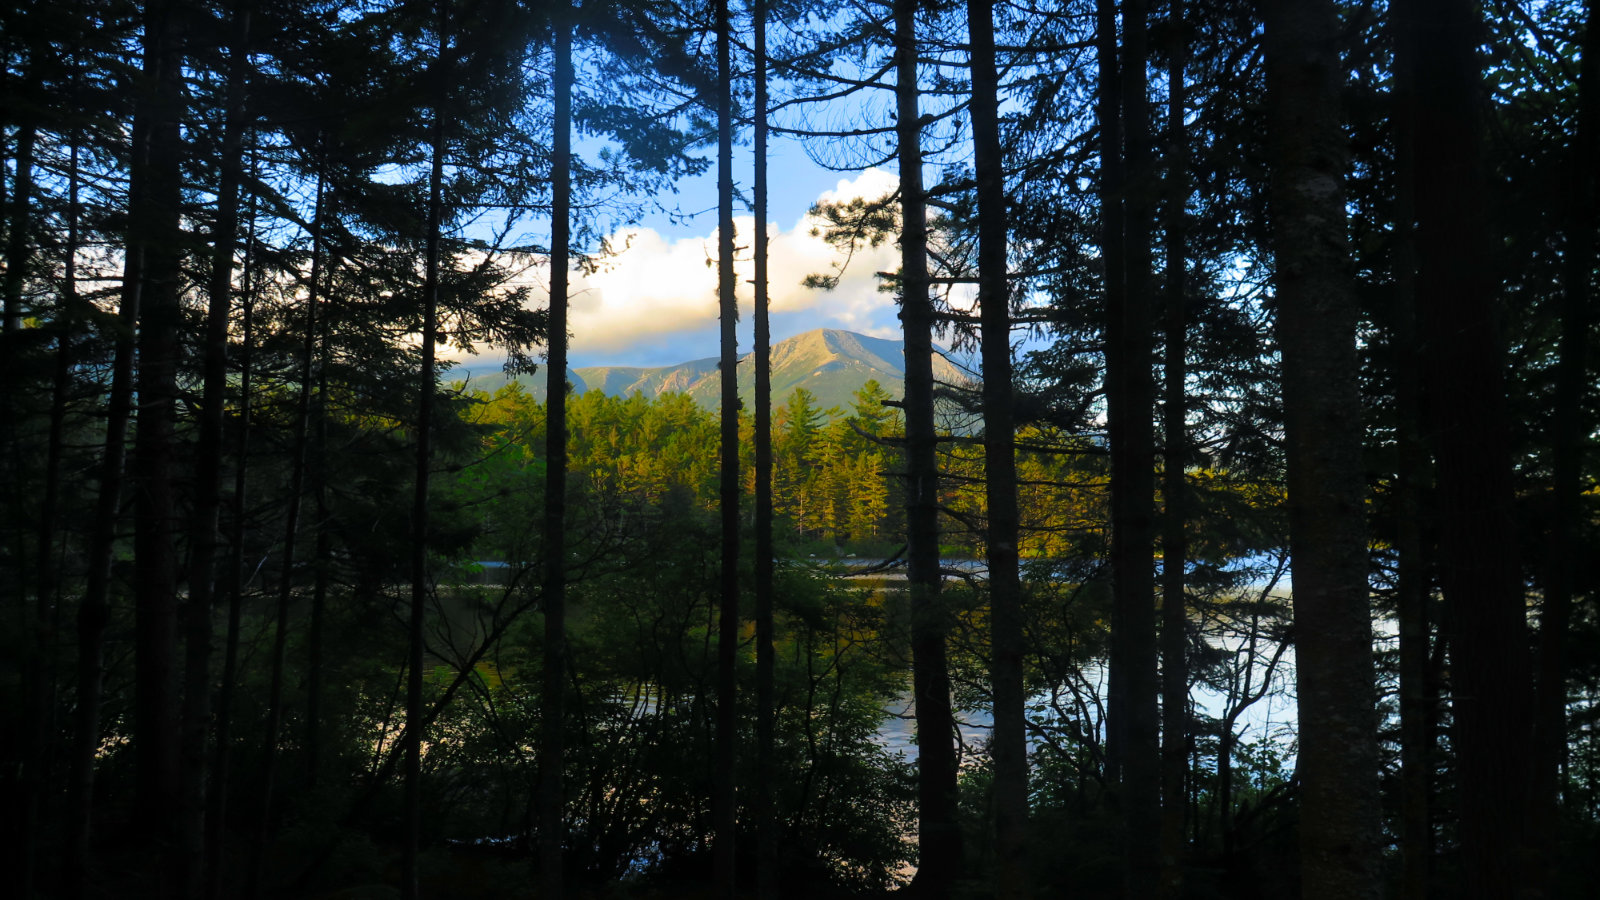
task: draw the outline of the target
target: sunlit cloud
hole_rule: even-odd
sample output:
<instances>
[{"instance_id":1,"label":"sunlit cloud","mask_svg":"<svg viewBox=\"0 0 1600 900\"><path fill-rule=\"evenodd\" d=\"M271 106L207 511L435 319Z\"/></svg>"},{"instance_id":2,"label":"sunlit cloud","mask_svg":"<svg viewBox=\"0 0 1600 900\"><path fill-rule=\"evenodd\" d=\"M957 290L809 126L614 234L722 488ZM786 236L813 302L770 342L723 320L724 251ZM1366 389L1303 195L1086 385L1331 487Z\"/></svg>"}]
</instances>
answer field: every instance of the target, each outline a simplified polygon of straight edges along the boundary
<instances>
[{"instance_id":1,"label":"sunlit cloud","mask_svg":"<svg viewBox=\"0 0 1600 900\"><path fill-rule=\"evenodd\" d=\"M570 314L571 353L576 365L603 362L657 364L715 355L718 331L716 231L698 237L668 238L649 228L629 228L609 238L615 253L592 272L572 273ZM883 337L898 335L893 296L879 290L878 272L898 268L898 252L891 241L855 251L832 291L803 287L806 275L831 273L844 256L813 232L821 223L806 215L790 223L769 223L769 286L775 340L823 326ZM736 274L741 315L741 346L746 348L754 302L752 246L753 216L735 218L737 253ZM818 199L878 198L896 187L896 175L875 169L841 181ZM537 307L548 300L548 268L540 267L527 274Z\"/></svg>"}]
</instances>

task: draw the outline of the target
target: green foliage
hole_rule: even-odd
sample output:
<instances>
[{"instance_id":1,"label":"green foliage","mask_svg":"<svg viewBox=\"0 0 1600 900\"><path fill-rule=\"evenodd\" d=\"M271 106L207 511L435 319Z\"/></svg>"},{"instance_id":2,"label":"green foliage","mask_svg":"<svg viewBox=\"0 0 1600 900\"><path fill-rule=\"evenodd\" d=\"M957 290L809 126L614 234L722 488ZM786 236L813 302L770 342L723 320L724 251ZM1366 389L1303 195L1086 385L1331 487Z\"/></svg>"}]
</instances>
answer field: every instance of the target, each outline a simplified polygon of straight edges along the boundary
<instances>
[{"instance_id":1,"label":"green foliage","mask_svg":"<svg viewBox=\"0 0 1600 900\"><path fill-rule=\"evenodd\" d=\"M599 474L574 469L579 556L590 562L576 568L570 589L569 638L573 669L569 683L568 847L574 872L596 880L697 878L709 859L713 653L717 573L715 517L693 500L683 483L641 484L633 495L613 496L615 468ZM905 843L913 796L909 771L875 740L885 704L901 687L901 673L881 650L882 612L873 598L803 569L786 568L778 582L776 812L784 828L784 867L793 877L842 886L881 889L911 852ZM534 754L539 732L540 618L526 615L499 637L456 701L430 732L436 740L427 762L439 836L462 842L506 841L525 846L534 839L526 824L536 782ZM588 422L608 435L609 415L645 406L591 396ZM740 675L750 697L755 653L748 645L740 654ZM753 758L754 734L741 731L741 760Z\"/></svg>"}]
</instances>

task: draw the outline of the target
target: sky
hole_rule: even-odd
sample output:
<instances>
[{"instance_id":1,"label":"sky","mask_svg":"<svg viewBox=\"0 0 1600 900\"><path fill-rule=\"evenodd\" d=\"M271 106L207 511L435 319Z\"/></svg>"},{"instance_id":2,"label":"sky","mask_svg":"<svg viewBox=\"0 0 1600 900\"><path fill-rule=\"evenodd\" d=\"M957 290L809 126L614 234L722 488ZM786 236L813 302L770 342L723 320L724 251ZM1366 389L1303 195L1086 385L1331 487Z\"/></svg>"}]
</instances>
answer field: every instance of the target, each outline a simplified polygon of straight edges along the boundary
<instances>
[{"instance_id":1,"label":"sky","mask_svg":"<svg viewBox=\"0 0 1600 900\"><path fill-rule=\"evenodd\" d=\"M683 221L660 211L610 235L610 245L621 250L592 273L572 272L569 357L573 368L598 365L669 365L718 355L715 171L680 183L677 196L664 198L663 205L705 212ZM891 241L853 255L836 289L829 291L806 288L800 283L807 274L830 272L844 257L812 232L815 224L807 212L819 200L882 196L896 187L897 175L881 169L839 174L817 165L793 142L773 140L769 160L769 288L774 343L815 328L836 328L889 339L900 336L893 294L881 292L876 272L898 269L898 252ZM739 353L753 349L753 215L740 207L735 218L740 316ZM499 356L489 349L479 356L460 359L452 374L480 374L499 369ZM548 268L536 268L525 275L540 307L547 301ZM748 195L751 177L749 153L735 153L736 183Z\"/></svg>"}]
</instances>

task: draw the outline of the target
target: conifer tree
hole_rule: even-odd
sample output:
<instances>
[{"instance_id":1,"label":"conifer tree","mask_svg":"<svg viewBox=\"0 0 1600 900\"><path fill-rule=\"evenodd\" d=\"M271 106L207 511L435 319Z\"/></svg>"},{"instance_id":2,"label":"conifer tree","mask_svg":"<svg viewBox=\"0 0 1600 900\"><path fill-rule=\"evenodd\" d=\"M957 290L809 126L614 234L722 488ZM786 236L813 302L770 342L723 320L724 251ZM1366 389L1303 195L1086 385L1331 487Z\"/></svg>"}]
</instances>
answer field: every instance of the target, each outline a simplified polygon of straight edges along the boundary
<instances>
[{"instance_id":1,"label":"conifer tree","mask_svg":"<svg viewBox=\"0 0 1600 900\"><path fill-rule=\"evenodd\" d=\"M1271 221L1278 311L1277 334L1282 353L1290 537L1294 563L1294 605L1301 746L1301 874L1304 897L1353 898L1381 896L1377 776L1377 737L1368 595L1360 407L1355 350L1356 306L1347 254L1342 184L1347 157L1338 102L1337 14L1331 3L1271 2L1264 9L1271 154Z\"/></svg>"}]
</instances>

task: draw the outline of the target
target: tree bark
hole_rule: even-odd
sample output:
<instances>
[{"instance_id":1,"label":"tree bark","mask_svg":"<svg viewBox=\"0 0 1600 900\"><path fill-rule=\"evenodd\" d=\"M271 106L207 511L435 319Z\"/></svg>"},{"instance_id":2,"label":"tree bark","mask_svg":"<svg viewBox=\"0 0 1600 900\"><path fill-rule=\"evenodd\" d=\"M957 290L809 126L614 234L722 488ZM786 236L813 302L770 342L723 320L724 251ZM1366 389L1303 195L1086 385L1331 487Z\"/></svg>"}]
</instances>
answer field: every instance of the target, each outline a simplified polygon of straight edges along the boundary
<instances>
[{"instance_id":1,"label":"tree bark","mask_svg":"<svg viewBox=\"0 0 1600 900\"><path fill-rule=\"evenodd\" d=\"M148 154L141 192L130 198L130 225L144 244L144 286L139 319L137 380L138 408L132 473L135 492L135 717L136 807L142 833L157 849L164 891L177 891L182 873L177 798L179 778L177 539L180 529L175 507L173 457L182 316L180 300L182 258L180 121L183 111L181 14L174 3L151 3L146 10L144 46L147 95L143 99L150 122Z\"/></svg>"},{"instance_id":2,"label":"tree bark","mask_svg":"<svg viewBox=\"0 0 1600 900\"><path fill-rule=\"evenodd\" d=\"M942 583L939 554L938 473L932 364L933 309L929 293L926 214L917 57L916 0L896 0L894 7L898 162L900 186L901 319L904 338L906 459L907 577L911 616L911 645L918 756L919 867L911 886L918 896L944 899L963 870L963 841L957 818L957 777L956 736L946 656L946 619L939 600Z\"/></svg>"},{"instance_id":3,"label":"tree bark","mask_svg":"<svg viewBox=\"0 0 1600 900\"><path fill-rule=\"evenodd\" d=\"M76 259L80 244L80 136L73 133L69 156L66 232L62 253L62 279L55 325L57 333L53 370L45 466L37 538L33 622L42 656L30 677L30 708L25 737L29 743L24 754L25 808L20 820L24 831L21 843L22 867L19 881L24 897L32 897L38 874L37 853L44 831L40 826L43 799L50 786L48 780L56 713L60 637L59 572L56 550L65 437L65 425L76 349L73 341L82 316L81 301L77 292Z\"/></svg>"},{"instance_id":4,"label":"tree bark","mask_svg":"<svg viewBox=\"0 0 1600 900\"><path fill-rule=\"evenodd\" d=\"M436 358L443 208L446 104L450 82L449 0L439 0L437 11L437 53L431 78L430 171L424 242L424 278L422 287L421 368L419 375L413 502L411 521L410 598L408 617L408 646L404 780L404 834L401 889L403 900L416 900L420 895L418 864L422 827L421 798L422 780L421 751L424 734L423 670L426 645L424 622L428 595L429 501L432 458L432 436L437 379Z\"/></svg>"},{"instance_id":5,"label":"tree bark","mask_svg":"<svg viewBox=\"0 0 1600 900\"><path fill-rule=\"evenodd\" d=\"M773 608L774 580L772 407L770 325L768 286L768 115L767 0L754 0L752 11L754 35L754 237L755 421L754 426L755 502L755 587L757 744L755 812L758 844L757 897L761 900L774 900L778 896L777 833L772 785L775 707L774 674L775 662Z\"/></svg>"},{"instance_id":6,"label":"tree bark","mask_svg":"<svg viewBox=\"0 0 1600 900\"><path fill-rule=\"evenodd\" d=\"M1335 44L1340 33L1336 9L1327 0L1269 0L1265 4L1265 42L1271 158L1270 204L1283 384L1300 722L1301 837L1302 892L1306 898L1376 898L1382 888L1378 817L1378 763L1364 513L1363 425L1357 381L1356 329L1357 307L1349 265L1343 183L1346 154L1338 95L1342 71Z\"/></svg>"},{"instance_id":7,"label":"tree bark","mask_svg":"<svg viewBox=\"0 0 1600 900\"><path fill-rule=\"evenodd\" d=\"M232 35L223 139L221 149L203 356L203 394L195 460L196 468L187 607L185 611L185 656L183 702L181 720L181 850L184 861L182 895L197 900L204 895L205 822L208 757L207 744L212 716L210 666L213 632L212 618L221 490L220 486L227 369L227 335L231 309L243 146L245 82L248 71L248 32L251 12L243 2L233 4Z\"/></svg>"},{"instance_id":8,"label":"tree bark","mask_svg":"<svg viewBox=\"0 0 1600 900\"><path fill-rule=\"evenodd\" d=\"M1187 649L1187 603L1185 582L1187 501L1186 467L1189 457L1186 392L1187 304L1186 206L1189 198L1186 114L1185 63L1187 48L1183 0L1172 0L1168 18L1172 44L1168 61L1167 154L1168 190L1165 226L1166 284L1163 434L1165 444L1163 461L1162 612L1160 643L1162 686L1160 864L1160 896L1178 898L1183 889L1184 826L1189 729Z\"/></svg>"},{"instance_id":9,"label":"tree bark","mask_svg":"<svg viewBox=\"0 0 1600 900\"><path fill-rule=\"evenodd\" d=\"M994 807L996 852L996 896L1007 900L1030 895L1025 848L1028 804L1025 696L1023 679L1024 631L1018 545L1019 524L1010 332L1006 201L998 106L998 76L991 0L969 0L967 8L972 74L971 114L978 208L978 293L980 306L985 490L987 513L986 548L990 600L993 706Z\"/></svg>"},{"instance_id":10,"label":"tree bark","mask_svg":"<svg viewBox=\"0 0 1600 900\"><path fill-rule=\"evenodd\" d=\"M737 354L737 304L735 292L732 151L733 111L732 107L731 24L727 0L716 0L715 15L717 40L718 204L718 290L720 317L720 473L721 545L720 604L716 658L716 708L712 807L714 832L713 889L716 897L729 900L734 896L736 880L736 787L734 774L737 714L735 669L739 619L738 602L739 504L740 500L738 431Z\"/></svg>"},{"instance_id":11,"label":"tree bark","mask_svg":"<svg viewBox=\"0 0 1600 900\"><path fill-rule=\"evenodd\" d=\"M568 428L566 418L570 242L571 134L573 75L571 5L562 5L556 13L554 51L554 94L551 274L548 329L549 339L546 412L546 476L543 668L541 704L540 785L540 848L541 896L555 900L564 896L564 749L566 640L565 629L566 597L566 497Z\"/></svg>"},{"instance_id":12,"label":"tree bark","mask_svg":"<svg viewBox=\"0 0 1600 900\"><path fill-rule=\"evenodd\" d=\"M1395 215L1393 261L1395 326L1393 331L1397 465L1395 501L1400 700L1401 806L1400 844L1402 863L1400 892L1403 900L1426 900L1433 852L1430 786L1433 773L1432 720L1435 712L1429 673L1428 570L1422 521L1428 459L1421 432L1420 369L1413 349L1417 344L1416 311L1417 292L1415 230L1415 73L1411 70L1419 48L1399 45L1415 38L1415 25L1404 20L1408 10L1402 2L1391 10L1392 35L1397 48L1394 63Z\"/></svg>"},{"instance_id":13,"label":"tree bark","mask_svg":"<svg viewBox=\"0 0 1600 900\"><path fill-rule=\"evenodd\" d=\"M1463 897L1537 897L1544 866L1530 816L1538 754L1524 745L1535 724L1526 606L1517 552L1504 347L1497 323L1496 279L1490 265L1492 242L1485 198L1488 186L1483 155L1483 85L1477 50L1483 28L1478 5L1470 0L1410 0L1398 5L1417 33L1396 50L1416 54L1411 66L1416 78L1415 127L1418 314L1425 405L1436 463L1440 533L1439 576L1446 602L1455 721Z\"/></svg>"},{"instance_id":14,"label":"tree bark","mask_svg":"<svg viewBox=\"0 0 1600 900\"><path fill-rule=\"evenodd\" d=\"M29 208L34 198L34 147L38 137L38 126L31 122L25 122L18 129L11 181L10 215L6 216L5 291L5 334L10 335L22 330L22 287L27 278L27 265L32 254L32 245L28 242L33 233L29 223L33 211Z\"/></svg>"},{"instance_id":15,"label":"tree bark","mask_svg":"<svg viewBox=\"0 0 1600 900\"><path fill-rule=\"evenodd\" d=\"M1125 0L1123 7L1123 47L1119 79L1125 167L1122 307L1110 311L1107 334L1107 408L1111 458L1112 550L1115 638L1122 648L1124 758L1119 794L1122 810L1126 896L1151 897L1158 891L1160 819L1160 763L1154 557L1156 549L1153 349L1151 333L1152 210L1156 184L1150 136L1147 93L1147 13L1144 0Z\"/></svg>"},{"instance_id":16,"label":"tree bark","mask_svg":"<svg viewBox=\"0 0 1600 900\"><path fill-rule=\"evenodd\" d=\"M13 162L14 168L7 221L6 269L4 273L4 301L3 332L8 338L21 330L24 286L32 248L30 243L32 210L33 170L38 124L28 120L19 126L16 136L16 146Z\"/></svg>"},{"instance_id":17,"label":"tree bark","mask_svg":"<svg viewBox=\"0 0 1600 900\"><path fill-rule=\"evenodd\" d=\"M1122 142L1122 114L1115 0L1096 0L1096 51L1098 80L1096 100L1096 118L1099 131L1100 173L1101 260L1103 271L1107 343L1105 383L1108 411L1108 432L1115 432L1116 425L1111 423L1114 392L1113 331L1121 327L1117 323L1127 300L1124 190L1126 182ZM1111 635L1106 725L1105 780L1113 789L1122 782L1126 750L1128 717L1127 630L1119 625L1122 604L1115 602ZM1112 527L1114 555L1117 529L1115 508ZM1118 581L1113 560L1113 590ZM1121 442L1109 433L1109 440Z\"/></svg>"},{"instance_id":18,"label":"tree bark","mask_svg":"<svg viewBox=\"0 0 1600 900\"><path fill-rule=\"evenodd\" d=\"M244 520L249 458L252 390L252 357L254 321L254 273L255 214L253 203L242 269L243 309L239 359L239 400L233 491L230 503L230 541L228 565L228 613L214 722L214 750L207 816L205 893L208 900L217 900L222 896L223 864L232 751L232 704L236 685L244 585Z\"/></svg>"},{"instance_id":19,"label":"tree bark","mask_svg":"<svg viewBox=\"0 0 1600 900\"><path fill-rule=\"evenodd\" d=\"M90 532L85 591L77 615L77 682L76 715L66 834L61 879L65 894L73 898L83 896L89 862L94 796L95 764L101 740L100 711L104 686L105 631L109 623L111 575L118 524L121 518L127 449L127 433L132 410L135 337L145 282L146 253L142 223L131 219L124 243L123 275L118 320L113 331L114 351L111 386L107 400L105 439L98 476L98 490ZM132 124L129 166L130 210L140 205L148 176L151 126L149 113L142 110Z\"/></svg>"},{"instance_id":20,"label":"tree bark","mask_svg":"<svg viewBox=\"0 0 1600 900\"><path fill-rule=\"evenodd\" d=\"M285 515L281 571L276 601L260 789L261 803L256 833L251 843L247 897L258 896L266 875L264 869L265 851L270 841L284 707L284 674L293 590L293 576L308 461L309 424L319 324L318 308L322 263L322 239L326 199L326 177L318 171L311 231L312 240L305 319L305 334L301 349L298 396L296 403L289 490Z\"/></svg>"}]
</instances>

